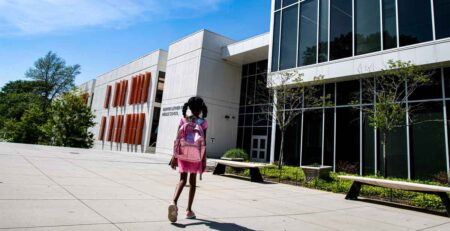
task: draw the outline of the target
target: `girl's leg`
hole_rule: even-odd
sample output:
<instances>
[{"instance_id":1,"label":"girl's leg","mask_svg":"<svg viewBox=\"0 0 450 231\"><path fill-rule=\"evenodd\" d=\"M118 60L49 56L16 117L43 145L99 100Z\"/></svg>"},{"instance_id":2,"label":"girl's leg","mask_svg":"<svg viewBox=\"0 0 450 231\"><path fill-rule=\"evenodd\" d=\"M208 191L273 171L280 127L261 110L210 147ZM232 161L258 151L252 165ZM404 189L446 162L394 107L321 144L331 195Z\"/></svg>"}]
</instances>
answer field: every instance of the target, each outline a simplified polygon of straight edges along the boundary
<instances>
[{"instance_id":1,"label":"girl's leg","mask_svg":"<svg viewBox=\"0 0 450 231\"><path fill-rule=\"evenodd\" d=\"M190 185L189 190L190 188L189 195L187 211L192 211L192 206L195 194L196 188L196 173L191 173L190 176L189 181Z\"/></svg>"},{"instance_id":2,"label":"girl's leg","mask_svg":"<svg viewBox=\"0 0 450 231\"><path fill-rule=\"evenodd\" d=\"M177 203L182 191L186 184L187 180L187 173L180 173L180 180L178 184L177 185L174 196L173 201L174 204L177 205Z\"/></svg>"}]
</instances>

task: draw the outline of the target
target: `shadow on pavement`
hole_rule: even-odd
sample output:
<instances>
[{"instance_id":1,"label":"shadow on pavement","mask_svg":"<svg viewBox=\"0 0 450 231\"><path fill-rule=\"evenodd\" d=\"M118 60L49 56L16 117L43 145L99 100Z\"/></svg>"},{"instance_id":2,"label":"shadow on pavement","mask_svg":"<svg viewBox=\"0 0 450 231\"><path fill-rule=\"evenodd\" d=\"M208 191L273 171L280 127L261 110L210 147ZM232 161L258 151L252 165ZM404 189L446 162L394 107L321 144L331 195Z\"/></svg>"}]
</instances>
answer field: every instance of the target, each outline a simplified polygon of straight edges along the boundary
<instances>
[{"instance_id":1,"label":"shadow on pavement","mask_svg":"<svg viewBox=\"0 0 450 231\"><path fill-rule=\"evenodd\" d=\"M437 211L433 211L421 208L411 206L397 203L394 202L384 201L376 199L362 198L358 198L357 201L361 201L363 202L381 205L394 208L398 208L406 210L414 211L432 215L440 216L444 217L448 217L448 215L443 211L441 212Z\"/></svg>"},{"instance_id":2,"label":"shadow on pavement","mask_svg":"<svg viewBox=\"0 0 450 231\"><path fill-rule=\"evenodd\" d=\"M185 228L189 226L193 226L204 225L208 227L212 230L225 231L255 231L257 230L249 229L248 228L232 223L223 223L201 219L194 219L200 222L189 223L191 224L186 224L172 223L173 226L180 228Z\"/></svg>"}]
</instances>

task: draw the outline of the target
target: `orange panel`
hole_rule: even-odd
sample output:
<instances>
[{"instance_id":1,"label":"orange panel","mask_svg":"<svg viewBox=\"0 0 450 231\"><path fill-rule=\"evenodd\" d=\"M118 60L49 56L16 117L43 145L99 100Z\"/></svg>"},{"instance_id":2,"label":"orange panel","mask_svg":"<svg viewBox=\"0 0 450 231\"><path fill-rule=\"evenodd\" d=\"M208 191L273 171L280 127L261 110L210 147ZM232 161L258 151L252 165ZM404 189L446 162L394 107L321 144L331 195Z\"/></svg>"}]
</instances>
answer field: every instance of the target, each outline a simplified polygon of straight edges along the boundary
<instances>
[{"instance_id":1,"label":"orange panel","mask_svg":"<svg viewBox=\"0 0 450 231\"><path fill-rule=\"evenodd\" d=\"M108 131L106 139L108 140L106 141L110 141L112 140L113 130L115 120L115 116L111 116L110 119Z\"/></svg>"},{"instance_id":2,"label":"orange panel","mask_svg":"<svg viewBox=\"0 0 450 231\"><path fill-rule=\"evenodd\" d=\"M122 93L121 97L121 101L120 105L123 106L125 106L125 101L126 95L128 84L128 80L124 80L122 85L123 85Z\"/></svg>"},{"instance_id":3,"label":"orange panel","mask_svg":"<svg viewBox=\"0 0 450 231\"><path fill-rule=\"evenodd\" d=\"M131 117L131 122L132 120L130 127L129 144L133 144L135 143L135 139L136 123L136 118L135 114L132 114Z\"/></svg>"},{"instance_id":4,"label":"orange panel","mask_svg":"<svg viewBox=\"0 0 450 231\"><path fill-rule=\"evenodd\" d=\"M139 86L137 94L137 98L136 103L139 104L142 102L142 98L143 84L143 75L139 75L139 82L138 86Z\"/></svg>"},{"instance_id":5,"label":"orange panel","mask_svg":"<svg viewBox=\"0 0 450 231\"><path fill-rule=\"evenodd\" d=\"M146 73L145 76L143 88L143 94L141 102L144 103L146 103L148 101L148 97L150 89L151 77L151 73Z\"/></svg>"},{"instance_id":6,"label":"orange panel","mask_svg":"<svg viewBox=\"0 0 450 231\"><path fill-rule=\"evenodd\" d=\"M104 138L105 127L106 121L106 117L104 116L103 115L100 126L98 139L101 140L105 139Z\"/></svg>"},{"instance_id":7,"label":"orange panel","mask_svg":"<svg viewBox=\"0 0 450 231\"><path fill-rule=\"evenodd\" d=\"M119 143L120 143L121 139L122 130L123 124L123 115L119 115L118 118L115 134L114 142Z\"/></svg>"},{"instance_id":8,"label":"orange panel","mask_svg":"<svg viewBox=\"0 0 450 231\"><path fill-rule=\"evenodd\" d=\"M112 86L108 85L106 91L105 99L104 104L104 108L106 108L104 109L109 108L110 101L111 91L111 87Z\"/></svg>"},{"instance_id":9,"label":"orange panel","mask_svg":"<svg viewBox=\"0 0 450 231\"><path fill-rule=\"evenodd\" d=\"M124 136L124 140L123 142L125 143L129 143L130 132L131 130L131 123L132 121L131 116L130 114L126 116L126 124Z\"/></svg>"},{"instance_id":10,"label":"orange panel","mask_svg":"<svg viewBox=\"0 0 450 231\"><path fill-rule=\"evenodd\" d=\"M139 121L137 125L137 129L136 140L135 144L142 144L142 138L143 130L145 122L145 114L143 113L142 112L139 116Z\"/></svg>"},{"instance_id":11,"label":"orange panel","mask_svg":"<svg viewBox=\"0 0 450 231\"><path fill-rule=\"evenodd\" d=\"M119 82L118 84L116 81L115 86L113 101L113 107L117 107L117 103L119 90Z\"/></svg>"},{"instance_id":12,"label":"orange panel","mask_svg":"<svg viewBox=\"0 0 450 231\"><path fill-rule=\"evenodd\" d=\"M131 83L131 87L129 93L129 95L128 104L132 105L133 103L134 92L135 86L135 77L132 77Z\"/></svg>"}]
</instances>

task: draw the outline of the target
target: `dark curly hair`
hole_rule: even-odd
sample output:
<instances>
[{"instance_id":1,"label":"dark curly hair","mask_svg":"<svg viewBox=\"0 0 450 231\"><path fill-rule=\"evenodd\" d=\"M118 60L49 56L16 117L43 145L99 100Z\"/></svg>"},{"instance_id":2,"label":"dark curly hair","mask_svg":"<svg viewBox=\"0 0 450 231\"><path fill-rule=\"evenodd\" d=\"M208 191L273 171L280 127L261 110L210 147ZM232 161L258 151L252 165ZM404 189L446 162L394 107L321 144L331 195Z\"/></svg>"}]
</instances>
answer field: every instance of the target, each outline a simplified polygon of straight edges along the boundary
<instances>
[{"instance_id":1,"label":"dark curly hair","mask_svg":"<svg viewBox=\"0 0 450 231\"><path fill-rule=\"evenodd\" d=\"M201 112L202 114L202 118L206 118L208 113L208 110L206 105L205 104L203 99L199 97L191 97L188 101L188 102L184 104L182 111L183 115L183 117L186 117L186 113L188 108L193 112Z\"/></svg>"}]
</instances>

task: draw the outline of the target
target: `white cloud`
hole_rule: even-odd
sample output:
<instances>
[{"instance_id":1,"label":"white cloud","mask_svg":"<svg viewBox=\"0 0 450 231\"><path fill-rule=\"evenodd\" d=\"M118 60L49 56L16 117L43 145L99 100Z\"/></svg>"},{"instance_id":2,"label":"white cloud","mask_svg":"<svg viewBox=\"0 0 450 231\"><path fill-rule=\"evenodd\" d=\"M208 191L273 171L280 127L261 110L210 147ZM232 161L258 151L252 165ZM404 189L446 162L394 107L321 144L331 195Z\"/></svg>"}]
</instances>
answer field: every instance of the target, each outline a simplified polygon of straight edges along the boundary
<instances>
[{"instance_id":1,"label":"white cloud","mask_svg":"<svg viewBox=\"0 0 450 231\"><path fill-rule=\"evenodd\" d=\"M176 18L193 17L217 10L222 3L229 0L0 0L0 34L40 34L52 32L63 31L96 26L121 27L138 22L147 20Z\"/></svg>"}]
</instances>

